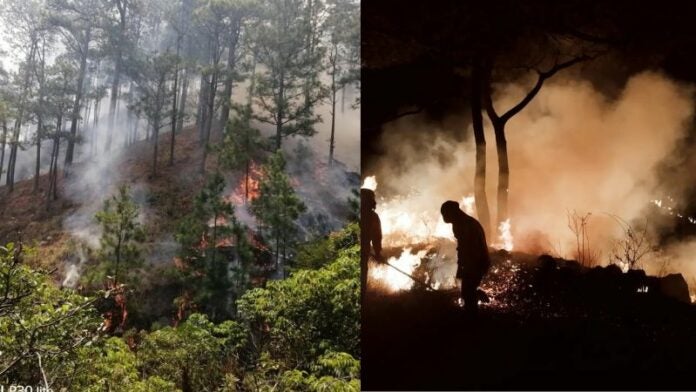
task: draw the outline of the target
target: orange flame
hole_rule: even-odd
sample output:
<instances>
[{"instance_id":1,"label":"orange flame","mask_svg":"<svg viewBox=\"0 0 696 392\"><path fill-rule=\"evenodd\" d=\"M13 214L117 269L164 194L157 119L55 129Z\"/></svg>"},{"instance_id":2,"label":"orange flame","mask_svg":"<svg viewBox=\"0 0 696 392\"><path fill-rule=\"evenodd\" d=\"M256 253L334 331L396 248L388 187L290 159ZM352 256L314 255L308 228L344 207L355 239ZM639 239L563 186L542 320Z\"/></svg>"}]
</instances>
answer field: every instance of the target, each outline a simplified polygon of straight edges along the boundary
<instances>
[{"instance_id":1,"label":"orange flame","mask_svg":"<svg viewBox=\"0 0 696 392\"><path fill-rule=\"evenodd\" d=\"M260 193L259 189L260 183L260 179L263 175L263 172L260 166L256 162L251 162L249 166L249 171L248 180L246 175L242 176L231 194L226 198L228 202L237 205L245 204L259 197Z\"/></svg>"}]
</instances>

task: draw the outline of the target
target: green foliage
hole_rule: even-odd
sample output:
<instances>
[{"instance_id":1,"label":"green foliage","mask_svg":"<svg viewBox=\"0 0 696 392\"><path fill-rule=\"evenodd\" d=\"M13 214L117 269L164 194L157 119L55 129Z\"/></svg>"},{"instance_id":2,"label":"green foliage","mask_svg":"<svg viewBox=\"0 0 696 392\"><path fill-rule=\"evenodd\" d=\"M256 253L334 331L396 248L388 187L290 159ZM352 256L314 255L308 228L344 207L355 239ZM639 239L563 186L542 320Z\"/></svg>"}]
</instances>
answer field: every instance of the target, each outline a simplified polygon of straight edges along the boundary
<instances>
[{"instance_id":1,"label":"green foliage","mask_svg":"<svg viewBox=\"0 0 696 392\"><path fill-rule=\"evenodd\" d=\"M304 270L293 273L287 280L269 282L266 288L248 291L238 303L240 319L249 325L257 343L259 352L268 351L273 358L278 359L291 368L308 369L321 356L329 351L346 352L354 356L359 355L359 280L358 245L341 251L337 260L318 270Z\"/></svg>"},{"instance_id":2,"label":"green foliage","mask_svg":"<svg viewBox=\"0 0 696 392\"><path fill-rule=\"evenodd\" d=\"M261 137L260 132L255 128L250 125L250 118L252 109L249 105L234 108L240 114L233 117L227 125L223 141L219 149L219 159L223 167L234 170L239 170L244 172L246 186L245 195L245 200L249 199L249 190L250 168L253 161L261 159L266 148L266 144Z\"/></svg>"},{"instance_id":3,"label":"green foliage","mask_svg":"<svg viewBox=\"0 0 696 392\"><path fill-rule=\"evenodd\" d=\"M179 391L174 383L163 378L155 376L147 376L142 380L138 367L138 361L135 355L121 338L111 337L98 346L83 347L79 352L80 359L86 366L78 371L71 383L71 390L78 390L88 392L99 392L107 390L136 391L141 392L157 391L170 392Z\"/></svg>"},{"instance_id":4,"label":"green foliage","mask_svg":"<svg viewBox=\"0 0 696 392\"><path fill-rule=\"evenodd\" d=\"M297 269L316 269L337 258L340 251L359 244L359 227L357 223L351 223L342 230L337 232L331 233L328 237L316 239L300 246L296 255L293 266Z\"/></svg>"},{"instance_id":5,"label":"green foliage","mask_svg":"<svg viewBox=\"0 0 696 392\"><path fill-rule=\"evenodd\" d=\"M102 230L102 236L100 240L101 247L99 251L99 264L90 275L90 280L102 282L106 279L112 280L114 286L120 283L135 284L137 276L136 270L144 264L141 255L141 246L145 239L145 233L143 227L138 221L139 210L136 204L131 200L129 187L124 185L119 188L118 193L106 201L102 210L96 214L96 220L100 223Z\"/></svg>"},{"instance_id":6,"label":"green foliage","mask_svg":"<svg viewBox=\"0 0 696 392\"><path fill-rule=\"evenodd\" d=\"M244 170L251 160L260 159L264 150L264 146L258 129L252 127L250 123L251 108L247 105L235 108L239 114L233 117L227 125L223 142L221 146L219 158L222 164L226 167L233 170Z\"/></svg>"},{"instance_id":7,"label":"green foliage","mask_svg":"<svg viewBox=\"0 0 696 392\"><path fill-rule=\"evenodd\" d=\"M155 331L144 336L143 340L138 350L138 357L142 373L148 377L157 377L175 384L180 388L190 390L214 390L225 382L225 373L232 370L236 353L246 342L246 333L239 324L233 321L226 321L216 326L203 315L194 313L188 320L175 328L169 327Z\"/></svg>"},{"instance_id":8,"label":"green foliage","mask_svg":"<svg viewBox=\"0 0 696 392\"><path fill-rule=\"evenodd\" d=\"M328 352L317 360L316 364L312 366L312 371L310 372L295 369L283 372L278 381L278 389L284 391L314 391L318 392L329 391L360 391L359 375L360 371L360 363L349 354L345 353Z\"/></svg>"},{"instance_id":9,"label":"green foliage","mask_svg":"<svg viewBox=\"0 0 696 392\"><path fill-rule=\"evenodd\" d=\"M158 132L163 120L168 115L170 94L168 94L167 82L172 78L176 65L179 60L176 55L168 53L153 55L141 52L136 55L130 62L126 63L128 74L136 84L139 95L132 108L149 119Z\"/></svg>"},{"instance_id":10,"label":"green foliage","mask_svg":"<svg viewBox=\"0 0 696 392\"><path fill-rule=\"evenodd\" d=\"M269 282L267 287L248 291L238 302L237 319L214 323L204 315L195 313L176 327L167 327L149 332L131 333L121 338L97 339L99 320L89 300L55 288L44 274L27 269L15 256L21 254L10 244L0 252L0 290L5 290L4 282L10 282L9 296L0 303L0 348L3 352L0 363L9 370L0 375L0 382L20 380L41 384L42 377L36 366L36 352L41 352L44 369L56 389L64 386L70 390L98 391L107 390L152 391L206 390L211 391L263 390L290 391L359 391L359 275L357 223L326 239L331 253L315 257L324 259L322 268L294 272L287 280ZM8 367L14 356L22 354L21 358ZM206 210L206 205L199 205L197 209ZM335 260L325 259L335 253Z\"/></svg>"},{"instance_id":11,"label":"green foliage","mask_svg":"<svg viewBox=\"0 0 696 392\"><path fill-rule=\"evenodd\" d=\"M77 351L97 338L100 320L93 304L96 298L89 298L78 295L71 290L62 290L55 287L49 275L44 272L33 270L23 263L24 252L21 245L17 246L11 243L4 247L0 247L0 292L4 293L0 301L0 383L7 385L10 381L26 385L43 383L43 374L59 383L64 382L68 374L82 365Z\"/></svg>"},{"instance_id":12,"label":"green foliage","mask_svg":"<svg viewBox=\"0 0 696 392\"><path fill-rule=\"evenodd\" d=\"M259 23L251 34L254 43L258 49L257 54L259 61L264 65L265 71L257 75L254 104L260 109L252 115L259 121L272 125L276 128L275 148L280 149L283 138L294 135L311 136L315 133L314 125L322 119L318 115L313 114L311 108L326 95L317 75L321 70L320 51L317 46L310 43L316 40L311 30L317 26L311 26L315 12L310 12L302 0L281 1L267 0L262 2L262 17L265 23Z\"/></svg>"},{"instance_id":13,"label":"green foliage","mask_svg":"<svg viewBox=\"0 0 696 392\"><path fill-rule=\"evenodd\" d=\"M251 209L260 223L261 232L271 239L275 248L276 266L281 256L286 259L288 247L292 247L297 236L297 228L295 222L306 208L297 196L285 171L286 162L281 152L278 151L270 157L268 162L263 168L263 175L259 187L259 197L252 201Z\"/></svg>"},{"instance_id":14,"label":"green foliage","mask_svg":"<svg viewBox=\"0 0 696 392\"><path fill-rule=\"evenodd\" d=\"M193 211L182 220L176 238L180 245L179 256L184 262L187 269L183 278L186 289L192 291L194 302L201 305L214 320L221 320L232 314L234 300L246 290L248 285L248 265L252 257L251 250L247 240L246 228L236 220L233 205L224 199L225 180L220 173L215 173L195 198ZM219 247L220 243L230 241L231 251Z\"/></svg>"}]
</instances>

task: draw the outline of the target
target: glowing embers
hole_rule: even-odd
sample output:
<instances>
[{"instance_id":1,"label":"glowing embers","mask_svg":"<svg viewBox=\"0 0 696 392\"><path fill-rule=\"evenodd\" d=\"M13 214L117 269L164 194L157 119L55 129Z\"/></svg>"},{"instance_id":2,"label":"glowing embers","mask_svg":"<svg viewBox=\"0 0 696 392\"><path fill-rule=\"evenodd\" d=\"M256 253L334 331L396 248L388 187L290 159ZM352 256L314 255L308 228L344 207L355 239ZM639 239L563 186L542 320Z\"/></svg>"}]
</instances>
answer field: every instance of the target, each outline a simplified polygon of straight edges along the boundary
<instances>
[{"instance_id":1,"label":"glowing embers","mask_svg":"<svg viewBox=\"0 0 696 392\"><path fill-rule=\"evenodd\" d=\"M369 278L371 286L380 288L388 292L395 292L414 289L419 285L409 275L425 283L426 287L436 290L452 290L458 288L458 282L455 278L457 267L457 245L451 225L444 222L440 213L440 205L445 199L433 201L432 195L424 195L417 192L412 192L386 200L378 197L376 212L380 215L383 238L382 244L385 249L394 248L400 253L400 257L390 257L387 262L400 270L375 262L370 264ZM483 290L491 299L489 306L501 306L509 301L495 298L500 297L516 284L518 267L508 261L502 266L496 267L496 276L491 272L484 279ZM512 222L508 219L499 225L497 238L494 234L487 240L492 247L510 252L513 248ZM475 199L472 193L460 198L460 208L468 214L474 216ZM364 178L363 187L376 190L378 183L374 176Z\"/></svg>"},{"instance_id":2,"label":"glowing embers","mask_svg":"<svg viewBox=\"0 0 696 392\"><path fill-rule=\"evenodd\" d=\"M491 302L485 305L501 309L520 310L522 303L525 299L522 293L523 282L520 275L520 266L509 259L498 262L495 261L481 283L480 289L486 293Z\"/></svg>"},{"instance_id":3,"label":"glowing embers","mask_svg":"<svg viewBox=\"0 0 696 392\"><path fill-rule=\"evenodd\" d=\"M390 257L387 261L387 265L374 262L369 265L369 277L375 283L382 286L389 292L394 292L411 289L416 281L407 275L413 275L415 271L420 265L428 250L422 250L415 253L411 253L411 248L404 249L399 257Z\"/></svg>"},{"instance_id":4,"label":"glowing embers","mask_svg":"<svg viewBox=\"0 0 696 392\"><path fill-rule=\"evenodd\" d=\"M696 225L696 218L690 216L686 216L679 212L677 210L675 206L675 200L671 196L667 196L668 203L661 199L657 199L651 200L651 203L665 212L671 216L675 216L679 219L688 221L691 225L692 224Z\"/></svg>"}]
</instances>

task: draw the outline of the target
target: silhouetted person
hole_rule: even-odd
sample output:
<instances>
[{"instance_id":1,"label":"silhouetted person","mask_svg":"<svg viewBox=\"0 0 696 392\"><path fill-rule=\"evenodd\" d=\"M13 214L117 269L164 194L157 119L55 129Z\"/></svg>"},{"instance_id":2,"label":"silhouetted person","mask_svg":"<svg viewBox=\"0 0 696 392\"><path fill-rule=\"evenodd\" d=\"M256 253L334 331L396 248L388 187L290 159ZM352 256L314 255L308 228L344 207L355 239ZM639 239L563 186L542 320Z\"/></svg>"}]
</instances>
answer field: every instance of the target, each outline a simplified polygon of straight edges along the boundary
<instances>
[{"instance_id":1,"label":"silhouetted person","mask_svg":"<svg viewBox=\"0 0 696 392\"><path fill-rule=\"evenodd\" d=\"M441 212L444 222L452 224L453 232L458 244L457 250L458 264L456 277L461 280L461 293L466 313L473 315L477 313L478 307L478 300L477 289L483 277L490 267L490 259L484 231L480 223L460 209L458 203L454 201L446 201L441 208Z\"/></svg>"},{"instance_id":2,"label":"silhouetted person","mask_svg":"<svg viewBox=\"0 0 696 392\"><path fill-rule=\"evenodd\" d=\"M375 211L376 205L375 192L364 188L360 190L361 202L361 218L360 222L361 238L361 294L363 299L367 285L368 267L368 262L371 252L374 251L375 260L382 262L381 252L382 248L381 244L382 238L381 223L378 215Z\"/></svg>"}]
</instances>

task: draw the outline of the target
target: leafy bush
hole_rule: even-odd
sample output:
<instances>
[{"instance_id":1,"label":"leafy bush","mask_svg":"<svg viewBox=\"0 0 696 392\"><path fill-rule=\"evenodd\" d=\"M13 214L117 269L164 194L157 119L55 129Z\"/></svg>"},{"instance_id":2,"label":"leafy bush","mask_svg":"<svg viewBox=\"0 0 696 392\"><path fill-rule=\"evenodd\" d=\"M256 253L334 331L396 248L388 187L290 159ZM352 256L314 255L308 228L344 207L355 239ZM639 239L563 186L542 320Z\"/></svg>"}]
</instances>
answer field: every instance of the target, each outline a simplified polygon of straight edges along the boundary
<instances>
[{"instance_id":1,"label":"leafy bush","mask_svg":"<svg viewBox=\"0 0 696 392\"><path fill-rule=\"evenodd\" d=\"M121 338L111 337L102 344L98 346L85 347L78 352L84 365L76 374L70 385L70 390L78 390L88 392L98 392L108 390L118 390L140 392L156 391L169 392L179 391L173 382L155 376L151 376L141 380L137 365L137 360L135 355Z\"/></svg>"},{"instance_id":2,"label":"leafy bush","mask_svg":"<svg viewBox=\"0 0 696 392\"><path fill-rule=\"evenodd\" d=\"M188 320L175 328L167 327L144 335L142 342L138 349L138 357L142 373L147 376L159 378L174 383L184 390L214 390L223 383L225 374L234 369L236 351L245 344L246 334L239 324L233 321L226 321L220 324L216 325L209 321L205 315L199 314L192 314Z\"/></svg>"},{"instance_id":3,"label":"leafy bush","mask_svg":"<svg viewBox=\"0 0 696 392\"><path fill-rule=\"evenodd\" d=\"M299 248L294 265L296 269L317 269L336 259L341 251L359 244L359 228L358 223L351 223L342 230L337 232L332 233L327 237L316 239L305 244Z\"/></svg>"},{"instance_id":4,"label":"leafy bush","mask_svg":"<svg viewBox=\"0 0 696 392\"><path fill-rule=\"evenodd\" d=\"M93 304L96 298L83 297L68 289L61 290L54 285L47 273L32 269L23 263L24 251L21 244L17 246L11 243L0 248L0 292L4 294L0 299L0 384L16 383L41 385L60 384L65 375L81 366L77 351L97 338L99 333L100 320Z\"/></svg>"},{"instance_id":5,"label":"leafy bush","mask_svg":"<svg viewBox=\"0 0 696 392\"><path fill-rule=\"evenodd\" d=\"M359 334L360 322L359 297L360 293L359 280L358 245L340 251L338 259L319 270L298 270L286 280L269 282L266 288L251 290L238 301L239 319L247 325L258 348L258 354L266 351L274 358L280 360L288 367L308 370L321 356L330 351L345 352L355 357L359 355Z\"/></svg>"}]
</instances>

